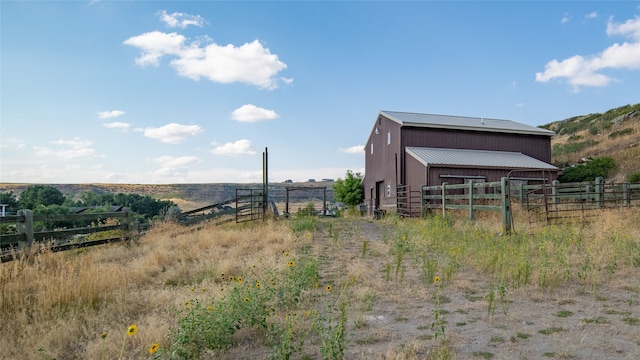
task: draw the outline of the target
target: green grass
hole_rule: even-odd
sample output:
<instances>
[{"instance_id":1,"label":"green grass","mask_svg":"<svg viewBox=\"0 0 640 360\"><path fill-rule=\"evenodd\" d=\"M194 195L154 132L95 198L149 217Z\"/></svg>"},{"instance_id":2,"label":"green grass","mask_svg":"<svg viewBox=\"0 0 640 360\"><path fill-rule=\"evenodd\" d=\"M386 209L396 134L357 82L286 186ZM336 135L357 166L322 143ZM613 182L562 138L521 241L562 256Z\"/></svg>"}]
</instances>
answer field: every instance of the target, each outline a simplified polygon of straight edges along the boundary
<instances>
[{"instance_id":1,"label":"green grass","mask_svg":"<svg viewBox=\"0 0 640 360\"><path fill-rule=\"evenodd\" d=\"M558 311L555 315L558 317L569 317L573 315L573 312L566 310L560 310L562 311Z\"/></svg>"},{"instance_id":2,"label":"green grass","mask_svg":"<svg viewBox=\"0 0 640 360\"><path fill-rule=\"evenodd\" d=\"M544 335L550 335L552 334L566 331L567 330L561 327L552 327L550 328L542 329L537 332Z\"/></svg>"}]
</instances>

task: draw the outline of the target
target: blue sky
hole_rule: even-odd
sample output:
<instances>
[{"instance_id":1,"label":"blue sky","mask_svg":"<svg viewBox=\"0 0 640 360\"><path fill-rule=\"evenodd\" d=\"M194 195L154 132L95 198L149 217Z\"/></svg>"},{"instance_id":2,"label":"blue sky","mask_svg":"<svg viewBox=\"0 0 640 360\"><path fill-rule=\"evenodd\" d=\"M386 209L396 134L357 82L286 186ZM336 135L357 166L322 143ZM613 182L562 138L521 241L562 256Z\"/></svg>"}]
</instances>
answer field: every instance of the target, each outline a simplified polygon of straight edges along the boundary
<instances>
[{"instance_id":1,"label":"blue sky","mask_svg":"<svg viewBox=\"0 0 640 360\"><path fill-rule=\"evenodd\" d=\"M413 2L335 1L229 1L1 1L0 98L0 182L57 183L209 183L262 181L262 152L268 146L270 181L340 178L349 170L364 172L364 145L380 110L400 111L506 119L537 126L577 115L593 113L640 102L640 1L531 1Z\"/></svg>"}]
</instances>

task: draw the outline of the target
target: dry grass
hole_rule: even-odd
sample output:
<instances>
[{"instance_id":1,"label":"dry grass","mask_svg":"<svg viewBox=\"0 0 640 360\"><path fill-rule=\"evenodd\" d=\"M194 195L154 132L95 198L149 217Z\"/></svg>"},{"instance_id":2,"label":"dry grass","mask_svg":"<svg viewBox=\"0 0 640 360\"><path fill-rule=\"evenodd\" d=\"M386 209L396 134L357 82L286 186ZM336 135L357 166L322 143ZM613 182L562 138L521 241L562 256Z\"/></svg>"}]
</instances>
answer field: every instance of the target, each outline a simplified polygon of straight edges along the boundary
<instances>
[{"instance_id":1,"label":"dry grass","mask_svg":"<svg viewBox=\"0 0 640 360\"><path fill-rule=\"evenodd\" d=\"M260 226L240 227L210 227L194 233L176 225L165 224L155 228L138 242L127 245L117 244L58 253L47 253L28 259L24 258L0 265L1 302L0 358L42 359L42 354L59 359L75 358L98 359L102 357L103 346L108 359L116 357L120 350L124 333L128 325L135 323L140 331L126 344L129 354L165 339L170 327L175 326L176 310L184 306L184 302L192 296L192 288L201 298L215 297L220 289L220 274L234 275L246 271L249 266L263 267L273 265L281 255L283 249L295 249L304 239L299 240L281 224L272 222ZM109 334L103 342L99 335L105 331Z\"/></svg>"},{"instance_id":2,"label":"dry grass","mask_svg":"<svg viewBox=\"0 0 640 360\"><path fill-rule=\"evenodd\" d=\"M640 172L640 162L637 161L640 157L640 121L624 121L613 126L600 134L591 134L588 129L583 130L575 134L555 136L552 140L552 146L556 144L567 144L572 142L568 139L572 136L580 136L579 142L588 141L592 141L597 144L584 148L576 152L554 156L553 160L554 164L579 163L582 158L597 157L607 156L613 158L618 167L612 177L612 179L618 182L624 181L626 174L631 173ZM612 138L610 139L608 135L615 131L619 131L624 129L632 129L632 133Z\"/></svg>"}]
</instances>

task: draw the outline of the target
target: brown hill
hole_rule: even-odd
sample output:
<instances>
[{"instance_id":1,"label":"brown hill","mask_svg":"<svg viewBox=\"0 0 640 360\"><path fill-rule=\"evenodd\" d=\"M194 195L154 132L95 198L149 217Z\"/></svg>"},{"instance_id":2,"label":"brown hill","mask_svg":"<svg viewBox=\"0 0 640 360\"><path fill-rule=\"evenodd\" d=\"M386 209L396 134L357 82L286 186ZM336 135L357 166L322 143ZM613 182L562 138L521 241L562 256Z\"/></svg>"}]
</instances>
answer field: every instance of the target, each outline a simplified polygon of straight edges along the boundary
<instances>
[{"instance_id":1,"label":"brown hill","mask_svg":"<svg viewBox=\"0 0 640 360\"><path fill-rule=\"evenodd\" d=\"M591 157L611 157L617 165L609 180L623 182L628 174L640 173L640 102L639 104L622 106L605 112L578 116L548 124L541 127L555 131L557 135L552 138L552 163L561 168L581 162Z\"/></svg>"}]
</instances>

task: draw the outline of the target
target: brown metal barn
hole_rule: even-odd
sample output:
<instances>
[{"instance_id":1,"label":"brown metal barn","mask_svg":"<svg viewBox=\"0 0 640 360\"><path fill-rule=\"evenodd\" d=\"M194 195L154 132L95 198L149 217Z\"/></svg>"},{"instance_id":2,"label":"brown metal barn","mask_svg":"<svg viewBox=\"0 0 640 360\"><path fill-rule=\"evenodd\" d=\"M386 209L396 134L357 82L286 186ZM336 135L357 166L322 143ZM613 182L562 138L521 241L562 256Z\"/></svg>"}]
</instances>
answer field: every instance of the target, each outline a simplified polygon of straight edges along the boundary
<instances>
[{"instance_id":1,"label":"brown metal barn","mask_svg":"<svg viewBox=\"0 0 640 360\"><path fill-rule=\"evenodd\" d=\"M365 173L364 182L365 200L370 214L375 210L395 211L397 204L397 186L401 185L414 191L419 190L422 185L461 184L470 180L492 182L507 176L513 181L530 184L554 180L557 176L557 168L551 164L551 138L555 132L507 120L386 111L380 111L365 147Z\"/></svg>"}]
</instances>

